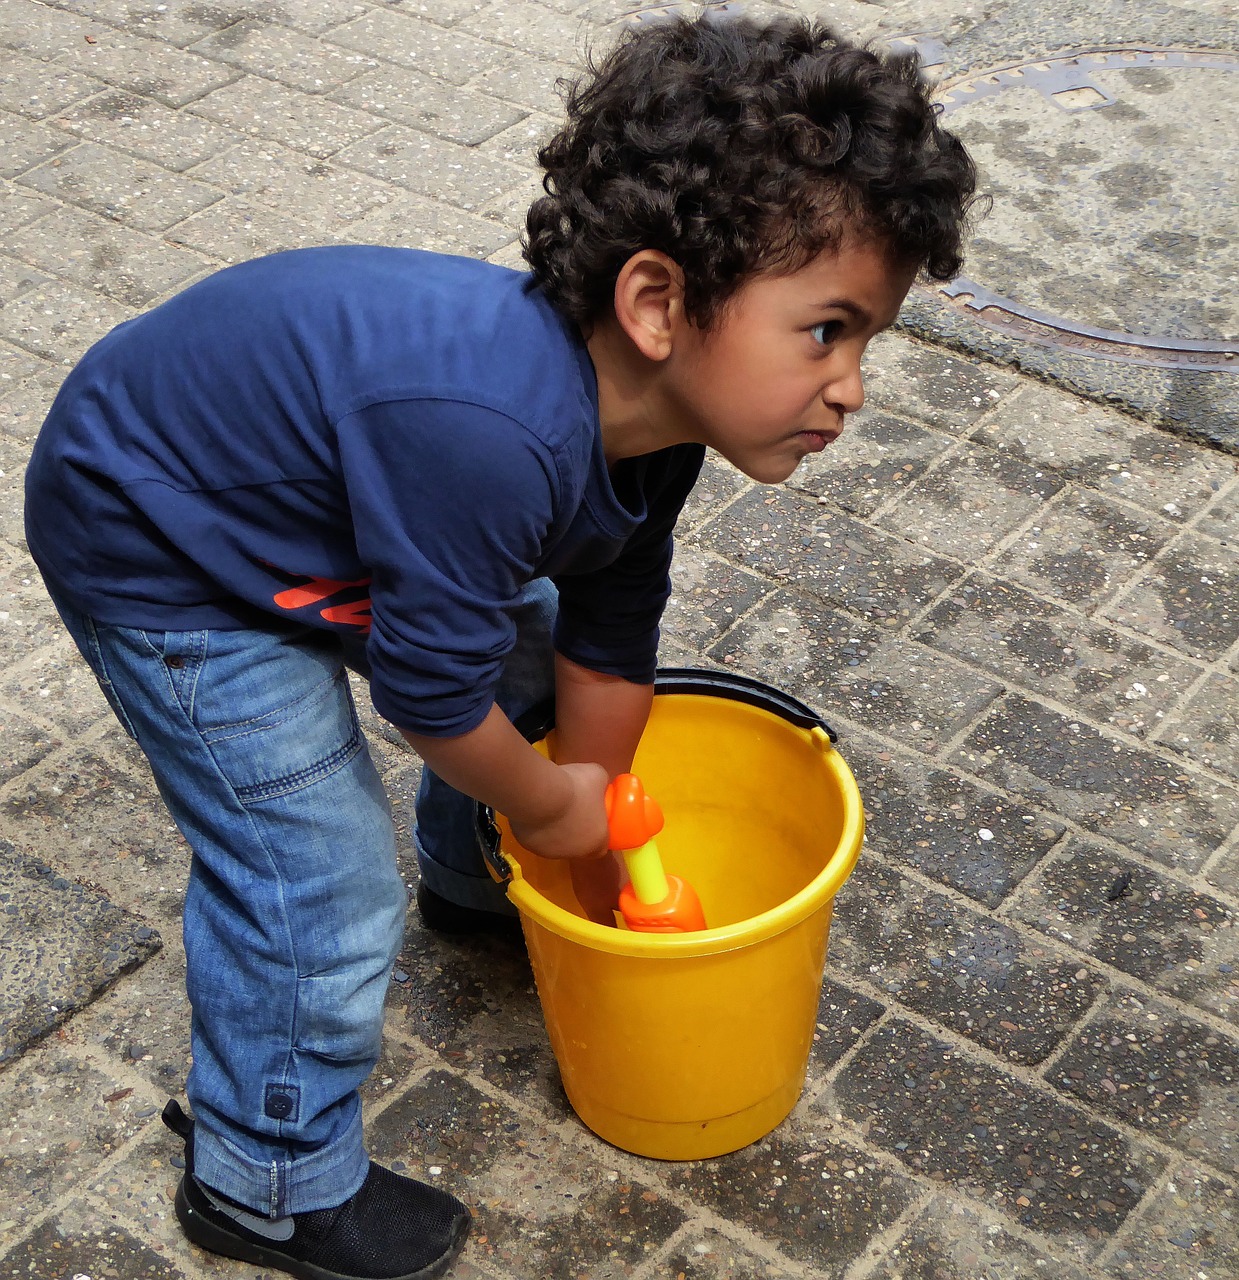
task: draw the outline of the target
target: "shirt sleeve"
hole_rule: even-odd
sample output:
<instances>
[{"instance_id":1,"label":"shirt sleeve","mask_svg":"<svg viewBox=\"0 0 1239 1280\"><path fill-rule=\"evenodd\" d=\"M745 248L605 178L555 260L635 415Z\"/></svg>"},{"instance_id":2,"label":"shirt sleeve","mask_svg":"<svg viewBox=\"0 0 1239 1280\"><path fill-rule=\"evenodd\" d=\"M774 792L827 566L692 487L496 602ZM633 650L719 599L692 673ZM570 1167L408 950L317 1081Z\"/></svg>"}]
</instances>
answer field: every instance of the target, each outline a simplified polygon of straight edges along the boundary
<instances>
[{"instance_id":1,"label":"shirt sleeve","mask_svg":"<svg viewBox=\"0 0 1239 1280\"><path fill-rule=\"evenodd\" d=\"M457 401L414 399L382 402L349 415L338 424L337 436L360 560L370 568L372 617L366 655L371 665L371 696L377 711L396 726L431 736L457 736L479 725L488 713L504 660L516 640L509 609L532 576L543 545L553 529L560 500L560 477L547 448L518 422L494 410Z\"/></svg>"},{"instance_id":2,"label":"shirt sleeve","mask_svg":"<svg viewBox=\"0 0 1239 1280\"><path fill-rule=\"evenodd\" d=\"M676 522L704 461L704 448L690 445L667 449L651 458L643 484L647 507L646 517L629 538L618 558L603 568L581 574L561 573L554 580L559 592L559 609L554 636L556 650L583 667L645 684L655 680L660 622L671 588L670 575Z\"/></svg>"}]
</instances>

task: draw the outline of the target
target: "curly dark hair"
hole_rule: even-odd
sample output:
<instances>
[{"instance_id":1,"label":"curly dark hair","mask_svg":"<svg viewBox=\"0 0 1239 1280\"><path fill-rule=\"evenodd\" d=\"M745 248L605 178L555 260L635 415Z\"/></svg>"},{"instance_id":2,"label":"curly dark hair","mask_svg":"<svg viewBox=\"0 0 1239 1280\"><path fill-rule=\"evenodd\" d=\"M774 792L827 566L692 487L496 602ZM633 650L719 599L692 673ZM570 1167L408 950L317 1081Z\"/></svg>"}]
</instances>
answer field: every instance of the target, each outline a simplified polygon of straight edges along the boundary
<instances>
[{"instance_id":1,"label":"curly dark hair","mask_svg":"<svg viewBox=\"0 0 1239 1280\"><path fill-rule=\"evenodd\" d=\"M622 264L642 248L664 251L684 272L686 312L705 327L753 273L794 271L853 235L884 246L895 260L940 281L960 272L962 239L976 186L976 170L960 140L940 126L913 53L877 53L842 40L820 23L791 18L759 23L745 17L707 16L633 26L607 55L567 88L567 124L538 152L546 194L530 207L523 249L536 282L565 314L585 325L607 312Z\"/></svg>"}]
</instances>

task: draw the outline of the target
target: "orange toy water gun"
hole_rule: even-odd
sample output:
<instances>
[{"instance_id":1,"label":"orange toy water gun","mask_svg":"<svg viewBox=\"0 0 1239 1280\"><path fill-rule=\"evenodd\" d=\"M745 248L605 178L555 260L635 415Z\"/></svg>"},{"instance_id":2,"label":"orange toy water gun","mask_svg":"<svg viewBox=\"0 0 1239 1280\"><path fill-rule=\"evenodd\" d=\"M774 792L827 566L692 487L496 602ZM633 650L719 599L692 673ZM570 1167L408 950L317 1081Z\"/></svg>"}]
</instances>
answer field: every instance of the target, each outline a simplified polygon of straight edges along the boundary
<instances>
[{"instance_id":1,"label":"orange toy water gun","mask_svg":"<svg viewBox=\"0 0 1239 1280\"><path fill-rule=\"evenodd\" d=\"M645 791L639 779L631 774L621 774L608 785L605 795L610 847L623 854L630 880L620 892L619 909L625 924L632 931L652 933L683 933L705 930L707 926L697 894L681 877L664 874L661 858L653 838L663 828L664 818L660 807Z\"/></svg>"}]
</instances>

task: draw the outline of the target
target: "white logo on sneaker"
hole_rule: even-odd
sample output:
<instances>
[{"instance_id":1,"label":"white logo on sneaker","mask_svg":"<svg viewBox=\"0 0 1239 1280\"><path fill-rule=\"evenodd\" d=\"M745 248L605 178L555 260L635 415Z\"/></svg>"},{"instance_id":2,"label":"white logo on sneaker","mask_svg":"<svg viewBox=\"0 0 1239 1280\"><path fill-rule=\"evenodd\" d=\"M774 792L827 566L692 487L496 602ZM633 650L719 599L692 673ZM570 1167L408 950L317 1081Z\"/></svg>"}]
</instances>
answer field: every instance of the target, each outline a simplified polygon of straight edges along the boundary
<instances>
[{"instance_id":1,"label":"white logo on sneaker","mask_svg":"<svg viewBox=\"0 0 1239 1280\"><path fill-rule=\"evenodd\" d=\"M258 1216L220 1199L199 1181L198 1186L213 1207L247 1230L270 1240L283 1242L292 1238L295 1230L295 1223L291 1216L275 1220Z\"/></svg>"}]
</instances>

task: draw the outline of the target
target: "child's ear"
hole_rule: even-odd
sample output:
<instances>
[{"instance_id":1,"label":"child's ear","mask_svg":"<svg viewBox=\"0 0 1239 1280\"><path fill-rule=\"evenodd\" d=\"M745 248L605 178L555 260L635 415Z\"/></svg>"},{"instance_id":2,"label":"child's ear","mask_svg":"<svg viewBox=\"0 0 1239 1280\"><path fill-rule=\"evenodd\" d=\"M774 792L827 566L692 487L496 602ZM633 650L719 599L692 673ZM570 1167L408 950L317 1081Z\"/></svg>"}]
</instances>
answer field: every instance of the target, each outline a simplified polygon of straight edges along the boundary
<instances>
[{"instance_id":1,"label":"child's ear","mask_svg":"<svg viewBox=\"0 0 1239 1280\"><path fill-rule=\"evenodd\" d=\"M675 332L684 320L684 275L673 259L656 250L641 250L628 259L618 274L614 296L615 315L618 323L643 356L651 360L662 361L670 354Z\"/></svg>"}]
</instances>

